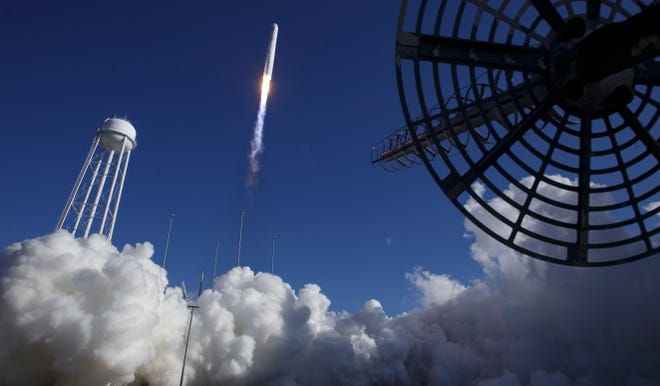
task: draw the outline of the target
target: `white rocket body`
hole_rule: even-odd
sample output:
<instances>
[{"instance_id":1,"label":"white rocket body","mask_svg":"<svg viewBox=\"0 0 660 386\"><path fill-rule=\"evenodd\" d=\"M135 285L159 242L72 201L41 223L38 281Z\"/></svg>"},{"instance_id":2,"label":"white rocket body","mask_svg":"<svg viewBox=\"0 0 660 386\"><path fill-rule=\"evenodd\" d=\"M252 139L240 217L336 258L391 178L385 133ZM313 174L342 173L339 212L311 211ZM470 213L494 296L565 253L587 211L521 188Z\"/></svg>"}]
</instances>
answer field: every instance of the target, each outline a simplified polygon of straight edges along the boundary
<instances>
[{"instance_id":1,"label":"white rocket body","mask_svg":"<svg viewBox=\"0 0 660 386\"><path fill-rule=\"evenodd\" d=\"M264 77L271 78L273 69L277 40L278 32L278 25L274 22L271 37L268 47L266 60L264 68Z\"/></svg>"}]
</instances>

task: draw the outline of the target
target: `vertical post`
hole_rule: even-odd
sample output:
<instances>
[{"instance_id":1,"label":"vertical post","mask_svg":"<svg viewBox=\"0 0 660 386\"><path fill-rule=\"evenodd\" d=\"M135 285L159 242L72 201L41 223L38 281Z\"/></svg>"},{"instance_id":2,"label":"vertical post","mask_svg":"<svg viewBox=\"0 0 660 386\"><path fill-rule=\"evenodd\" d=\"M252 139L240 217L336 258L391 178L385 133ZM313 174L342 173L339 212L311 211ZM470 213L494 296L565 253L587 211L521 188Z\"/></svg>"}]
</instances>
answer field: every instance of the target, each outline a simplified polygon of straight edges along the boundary
<instances>
[{"instance_id":1,"label":"vertical post","mask_svg":"<svg viewBox=\"0 0 660 386\"><path fill-rule=\"evenodd\" d=\"M165 268L169 246L171 234L172 226L175 215L176 214L170 214L170 218L169 223L167 235L163 258L161 266L163 268Z\"/></svg>"},{"instance_id":2,"label":"vertical post","mask_svg":"<svg viewBox=\"0 0 660 386\"><path fill-rule=\"evenodd\" d=\"M201 273L200 280L200 282L198 292L198 296L197 298L198 300L201 295L201 294L203 286L204 278L205 274L203 270Z\"/></svg>"},{"instance_id":3,"label":"vertical post","mask_svg":"<svg viewBox=\"0 0 660 386\"><path fill-rule=\"evenodd\" d=\"M277 239L277 237L278 236L274 235L272 237L272 246L271 265L271 274L274 274L274 265L275 247L275 243Z\"/></svg>"},{"instance_id":4,"label":"vertical post","mask_svg":"<svg viewBox=\"0 0 660 386\"><path fill-rule=\"evenodd\" d=\"M183 361L181 373L179 386L183 386L183 384L187 354L190 336L192 324L194 310L193 306L189 305L188 308L190 308L190 313L189 322L186 340L185 345Z\"/></svg>"},{"instance_id":5,"label":"vertical post","mask_svg":"<svg viewBox=\"0 0 660 386\"><path fill-rule=\"evenodd\" d=\"M186 340L185 345L184 354L181 373L179 386L182 386L183 384L185 368L189 343L194 312L194 308L199 308L199 304L195 301L188 301L188 308L190 308L190 315L188 328ZM204 277L204 272L202 272L201 275L199 288L197 300L201 295Z\"/></svg>"},{"instance_id":6,"label":"vertical post","mask_svg":"<svg viewBox=\"0 0 660 386\"><path fill-rule=\"evenodd\" d=\"M215 286L216 271L218 258L219 243L216 243L215 246L215 254L214 263L212 280L212 284L211 289L213 290Z\"/></svg>"},{"instance_id":7,"label":"vertical post","mask_svg":"<svg viewBox=\"0 0 660 386\"><path fill-rule=\"evenodd\" d=\"M243 229L244 217L246 213L245 211L241 211L240 225L239 232L238 250L237 257L237 267L240 267L241 247L242 245L242 235Z\"/></svg>"}]
</instances>

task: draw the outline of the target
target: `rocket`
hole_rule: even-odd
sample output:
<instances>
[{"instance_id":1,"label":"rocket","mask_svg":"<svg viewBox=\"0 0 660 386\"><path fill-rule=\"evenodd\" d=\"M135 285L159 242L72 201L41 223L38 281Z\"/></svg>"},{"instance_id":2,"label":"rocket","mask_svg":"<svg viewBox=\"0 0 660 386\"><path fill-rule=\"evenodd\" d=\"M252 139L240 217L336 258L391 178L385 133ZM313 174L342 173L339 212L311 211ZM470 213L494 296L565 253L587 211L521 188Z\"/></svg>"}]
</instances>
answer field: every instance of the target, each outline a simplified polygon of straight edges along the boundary
<instances>
[{"instance_id":1,"label":"rocket","mask_svg":"<svg viewBox=\"0 0 660 386\"><path fill-rule=\"evenodd\" d=\"M273 25L270 42L269 42L263 76L269 79L271 78L273 69L276 47L278 32L278 25L274 22Z\"/></svg>"},{"instance_id":2,"label":"rocket","mask_svg":"<svg viewBox=\"0 0 660 386\"><path fill-rule=\"evenodd\" d=\"M263 129L268 97L274 62L278 31L278 25L273 23L270 41L269 42L261 85L261 94L258 113L257 114L257 120L255 124L253 137L251 143L251 148L249 157L250 163L250 173L247 180L247 187L250 188L256 183L256 176L260 168L259 160L259 156L263 151ZM240 258L240 239L239 241L239 260Z\"/></svg>"}]
</instances>

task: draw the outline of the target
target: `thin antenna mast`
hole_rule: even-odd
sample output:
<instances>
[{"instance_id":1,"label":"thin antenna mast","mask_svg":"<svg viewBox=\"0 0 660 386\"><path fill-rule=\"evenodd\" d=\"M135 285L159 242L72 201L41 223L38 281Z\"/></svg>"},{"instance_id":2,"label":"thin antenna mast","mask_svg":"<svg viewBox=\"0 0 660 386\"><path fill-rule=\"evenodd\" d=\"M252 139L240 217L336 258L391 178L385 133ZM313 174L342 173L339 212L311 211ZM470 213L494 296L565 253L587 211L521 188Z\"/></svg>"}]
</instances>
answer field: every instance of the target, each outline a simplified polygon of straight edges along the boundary
<instances>
[{"instance_id":1,"label":"thin antenna mast","mask_svg":"<svg viewBox=\"0 0 660 386\"><path fill-rule=\"evenodd\" d=\"M212 285L211 289L214 289L215 285L216 271L218 259L219 243L216 243L215 246L215 254L213 272L212 281Z\"/></svg>"},{"instance_id":2,"label":"thin antenna mast","mask_svg":"<svg viewBox=\"0 0 660 386\"><path fill-rule=\"evenodd\" d=\"M183 294L184 300L188 301L190 300L189 297L185 283L185 281L182 281L181 286Z\"/></svg>"},{"instance_id":3,"label":"thin antenna mast","mask_svg":"<svg viewBox=\"0 0 660 386\"><path fill-rule=\"evenodd\" d=\"M245 211L241 211L240 225L239 234L238 248L237 259L237 267L241 266L240 265L241 250L242 242L242 235L243 229L244 217L246 213Z\"/></svg>"},{"instance_id":4,"label":"thin antenna mast","mask_svg":"<svg viewBox=\"0 0 660 386\"><path fill-rule=\"evenodd\" d=\"M200 282L199 286L197 300L201 295L201 294L203 286L204 279L205 273L202 271L201 273Z\"/></svg>"},{"instance_id":5,"label":"thin antenna mast","mask_svg":"<svg viewBox=\"0 0 660 386\"><path fill-rule=\"evenodd\" d=\"M168 230L164 252L164 254L161 266L163 268L165 268L170 240L173 221L175 216L175 214L170 214L170 217Z\"/></svg>"},{"instance_id":6,"label":"thin antenna mast","mask_svg":"<svg viewBox=\"0 0 660 386\"><path fill-rule=\"evenodd\" d=\"M186 340L183 360L181 373L179 386L183 386L184 375L188 349L191 330L194 312L195 308L199 308L197 301L201 295L204 278L204 272L201 273L198 295L196 301L189 301L185 288L185 284L183 282L182 285L185 299L188 301L187 307L190 308L190 314L189 323Z\"/></svg>"},{"instance_id":7,"label":"thin antenna mast","mask_svg":"<svg viewBox=\"0 0 660 386\"><path fill-rule=\"evenodd\" d=\"M275 248L275 244L278 237L275 235L273 235L272 238L272 246L271 265L271 274L274 274L274 264Z\"/></svg>"}]
</instances>

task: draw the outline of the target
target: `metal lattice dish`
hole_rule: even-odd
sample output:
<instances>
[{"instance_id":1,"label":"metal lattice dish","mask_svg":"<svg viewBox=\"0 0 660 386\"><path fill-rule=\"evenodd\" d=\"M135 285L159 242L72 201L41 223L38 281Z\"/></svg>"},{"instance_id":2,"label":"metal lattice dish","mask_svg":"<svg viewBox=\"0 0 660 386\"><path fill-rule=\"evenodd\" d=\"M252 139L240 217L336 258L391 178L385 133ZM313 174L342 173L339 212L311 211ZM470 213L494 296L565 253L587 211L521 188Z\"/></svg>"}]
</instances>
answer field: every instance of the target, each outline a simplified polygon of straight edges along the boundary
<instances>
[{"instance_id":1,"label":"metal lattice dish","mask_svg":"<svg viewBox=\"0 0 660 386\"><path fill-rule=\"evenodd\" d=\"M397 80L406 126L372 148L372 162L391 170L423 163L446 196L481 230L517 251L545 261L575 266L602 266L628 262L657 254L660 250L660 122L660 3L648 1L498 0L420 0L402 3L397 32L396 59Z\"/></svg>"}]
</instances>

